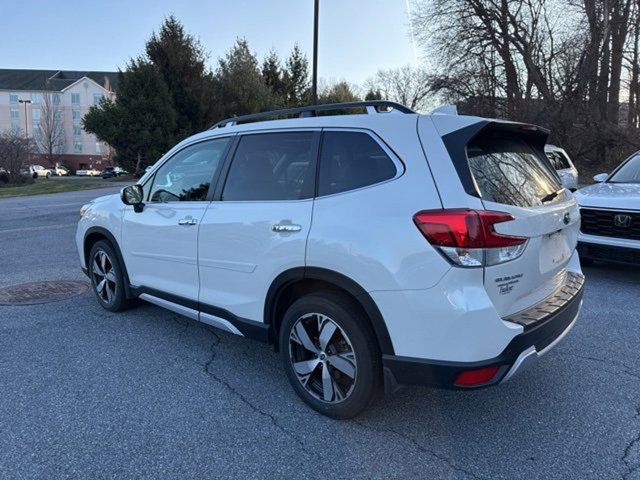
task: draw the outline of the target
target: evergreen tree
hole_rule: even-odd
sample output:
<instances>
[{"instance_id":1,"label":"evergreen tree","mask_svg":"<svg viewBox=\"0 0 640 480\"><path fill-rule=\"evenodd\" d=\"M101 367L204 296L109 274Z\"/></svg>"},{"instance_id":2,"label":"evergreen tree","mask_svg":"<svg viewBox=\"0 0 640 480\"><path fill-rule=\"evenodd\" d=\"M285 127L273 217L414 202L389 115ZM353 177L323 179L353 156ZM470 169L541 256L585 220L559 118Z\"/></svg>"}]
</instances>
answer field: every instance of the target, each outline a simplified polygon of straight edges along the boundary
<instances>
[{"instance_id":1,"label":"evergreen tree","mask_svg":"<svg viewBox=\"0 0 640 480\"><path fill-rule=\"evenodd\" d=\"M145 166L152 164L175 143L176 121L176 114L170 92L157 67L144 59L140 58L130 61L125 72L120 72L116 101L103 99L98 106L92 106L83 119L83 128L116 149L116 159L123 168L139 174L143 171Z\"/></svg>"},{"instance_id":2,"label":"evergreen tree","mask_svg":"<svg viewBox=\"0 0 640 480\"><path fill-rule=\"evenodd\" d=\"M365 97L366 102L367 101L372 100L382 100L382 95L379 89L373 90L371 87L366 94Z\"/></svg>"},{"instance_id":3,"label":"evergreen tree","mask_svg":"<svg viewBox=\"0 0 640 480\"><path fill-rule=\"evenodd\" d=\"M236 43L226 54L224 58L219 59L218 66L215 75L216 117L221 118L259 112L273 108L277 103L276 99L267 85L259 68L256 56L251 52L246 39L237 39Z\"/></svg>"},{"instance_id":4,"label":"evergreen tree","mask_svg":"<svg viewBox=\"0 0 640 480\"><path fill-rule=\"evenodd\" d=\"M183 26L172 14L163 23L158 33L154 33L146 44L146 53L148 58L157 68L169 90L177 116L177 129L176 136L179 140L209 127L213 121L213 73L205 66L208 57L201 43L191 35L186 33Z\"/></svg>"},{"instance_id":5,"label":"evergreen tree","mask_svg":"<svg viewBox=\"0 0 640 480\"><path fill-rule=\"evenodd\" d=\"M337 83L326 89L319 95L319 103L323 104L332 103L337 103L356 102L361 100L352 90L348 83L344 81Z\"/></svg>"},{"instance_id":6,"label":"evergreen tree","mask_svg":"<svg viewBox=\"0 0 640 480\"><path fill-rule=\"evenodd\" d=\"M287 83L283 77L283 73L278 55L274 50L271 50L263 62L262 67L262 75L265 83L271 90L274 96L278 98L280 104L286 105Z\"/></svg>"},{"instance_id":7,"label":"evergreen tree","mask_svg":"<svg viewBox=\"0 0 640 480\"><path fill-rule=\"evenodd\" d=\"M287 85L287 91L286 100L290 106L300 106L308 103L310 98L309 91L309 80L308 61L305 55L297 44L295 44L291 53L286 62L286 69L284 75L284 80Z\"/></svg>"}]
</instances>

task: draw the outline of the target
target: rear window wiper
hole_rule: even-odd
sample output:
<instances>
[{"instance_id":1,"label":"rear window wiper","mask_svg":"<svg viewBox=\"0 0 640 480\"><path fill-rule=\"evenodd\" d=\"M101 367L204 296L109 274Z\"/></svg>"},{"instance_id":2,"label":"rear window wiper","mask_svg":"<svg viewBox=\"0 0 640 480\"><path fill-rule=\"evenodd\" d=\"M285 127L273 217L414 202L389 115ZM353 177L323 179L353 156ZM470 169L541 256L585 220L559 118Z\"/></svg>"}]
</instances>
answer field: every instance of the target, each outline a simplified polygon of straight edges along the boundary
<instances>
[{"instance_id":1,"label":"rear window wiper","mask_svg":"<svg viewBox=\"0 0 640 480\"><path fill-rule=\"evenodd\" d=\"M556 198L561 190L557 190L559 191L555 191L544 196L540 199L541 203L544 203L549 202Z\"/></svg>"}]
</instances>

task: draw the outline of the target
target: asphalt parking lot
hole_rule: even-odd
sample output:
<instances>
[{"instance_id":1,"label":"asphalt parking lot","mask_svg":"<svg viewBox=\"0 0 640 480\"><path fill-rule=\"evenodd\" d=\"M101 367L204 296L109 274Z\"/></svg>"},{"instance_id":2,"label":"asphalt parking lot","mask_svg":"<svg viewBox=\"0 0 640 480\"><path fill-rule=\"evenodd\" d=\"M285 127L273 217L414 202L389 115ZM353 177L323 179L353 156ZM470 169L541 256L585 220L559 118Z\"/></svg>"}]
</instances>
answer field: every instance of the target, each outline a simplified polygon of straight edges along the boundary
<instances>
[{"instance_id":1,"label":"asphalt parking lot","mask_svg":"<svg viewBox=\"0 0 640 480\"><path fill-rule=\"evenodd\" d=\"M411 387L384 399L354 421L332 421L305 407L290 387L272 348L218 331L147 304L118 315L101 310L90 292L55 303L18 307L0 307L0 478L443 478L447 479L576 478L640 478L640 269L596 265L585 270L587 281L583 312L573 331L538 363L506 385L473 392L457 392ZM0 287L39 280L87 280L80 271L73 238L80 205L92 198L115 189L74 192L0 200Z\"/></svg>"}]
</instances>

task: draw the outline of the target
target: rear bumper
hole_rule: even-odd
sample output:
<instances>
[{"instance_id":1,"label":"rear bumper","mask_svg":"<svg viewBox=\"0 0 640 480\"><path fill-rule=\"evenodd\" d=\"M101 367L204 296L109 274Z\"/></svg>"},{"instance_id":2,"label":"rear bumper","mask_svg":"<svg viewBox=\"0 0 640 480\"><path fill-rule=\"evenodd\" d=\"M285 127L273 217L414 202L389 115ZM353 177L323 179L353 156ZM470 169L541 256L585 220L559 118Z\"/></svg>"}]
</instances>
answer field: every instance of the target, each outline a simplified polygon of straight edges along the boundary
<instances>
[{"instance_id":1,"label":"rear bumper","mask_svg":"<svg viewBox=\"0 0 640 480\"><path fill-rule=\"evenodd\" d=\"M640 248L631 248L623 246L600 243L594 243L579 241L577 248L580 257L595 260L601 260L615 263L640 265Z\"/></svg>"},{"instance_id":2,"label":"rear bumper","mask_svg":"<svg viewBox=\"0 0 640 480\"><path fill-rule=\"evenodd\" d=\"M511 378L526 365L549 350L567 334L577 319L582 303L584 277L579 274L580 278L579 287L571 292L571 297L559 307L555 303L555 309L546 316L540 317L525 328L524 332L514 337L504 350L497 357L477 362L456 362L429 360L391 355L382 355L386 390L393 390L396 384L417 384L459 389L475 389L497 384ZM485 368L499 365L498 371L490 381L470 387L454 385L458 375L465 371ZM541 310L539 305L532 308L537 314Z\"/></svg>"}]
</instances>

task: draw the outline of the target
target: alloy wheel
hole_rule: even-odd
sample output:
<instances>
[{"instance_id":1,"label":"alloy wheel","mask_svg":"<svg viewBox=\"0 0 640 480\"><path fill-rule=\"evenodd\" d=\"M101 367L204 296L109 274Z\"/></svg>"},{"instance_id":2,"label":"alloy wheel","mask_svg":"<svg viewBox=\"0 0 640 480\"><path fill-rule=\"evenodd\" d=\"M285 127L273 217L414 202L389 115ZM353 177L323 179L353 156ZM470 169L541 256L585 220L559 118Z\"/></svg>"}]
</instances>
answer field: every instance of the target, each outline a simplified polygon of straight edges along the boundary
<instances>
[{"instance_id":1,"label":"alloy wheel","mask_svg":"<svg viewBox=\"0 0 640 480\"><path fill-rule=\"evenodd\" d=\"M105 251L99 249L94 256L92 266L92 272L95 290L100 299L109 305L115 297L117 285L116 280L116 275L114 270L113 263Z\"/></svg>"},{"instance_id":2,"label":"alloy wheel","mask_svg":"<svg viewBox=\"0 0 640 480\"><path fill-rule=\"evenodd\" d=\"M292 366L298 380L302 385L312 396L321 401L334 404L346 400L352 392L357 378L356 356L351 342L343 330L331 319L325 315L318 313L309 313L299 318L294 324L289 337L289 355Z\"/></svg>"}]
</instances>

